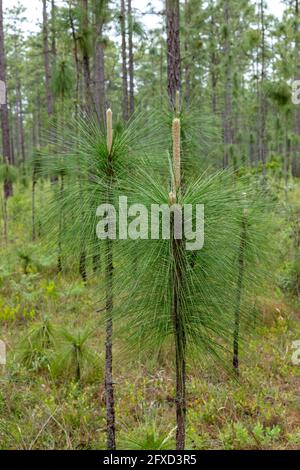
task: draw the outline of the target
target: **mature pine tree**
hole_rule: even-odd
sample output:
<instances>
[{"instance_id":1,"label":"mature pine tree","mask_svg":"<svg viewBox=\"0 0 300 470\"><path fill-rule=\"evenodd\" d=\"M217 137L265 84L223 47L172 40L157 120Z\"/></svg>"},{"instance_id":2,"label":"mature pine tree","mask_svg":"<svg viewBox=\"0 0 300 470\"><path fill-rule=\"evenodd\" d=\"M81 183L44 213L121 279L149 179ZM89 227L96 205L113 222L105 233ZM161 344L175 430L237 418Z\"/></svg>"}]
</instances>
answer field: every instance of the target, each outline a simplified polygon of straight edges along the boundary
<instances>
[{"instance_id":1,"label":"mature pine tree","mask_svg":"<svg viewBox=\"0 0 300 470\"><path fill-rule=\"evenodd\" d=\"M43 49L44 57L45 79L46 88L47 106L48 116L51 117L53 113L54 109L54 103L53 96L51 88L51 76L50 61L49 42L48 25L47 4L47 0L43 0Z\"/></svg>"},{"instance_id":2,"label":"mature pine tree","mask_svg":"<svg viewBox=\"0 0 300 470\"><path fill-rule=\"evenodd\" d=\"M10 133L9 118L7 102L7 94L5 90L5 98L4 96L6 102L1 104L1 115L2 137L2 142L4 163L12 164L12 156L10 142ZM3 11L2 0L0 0L0 80L6 85L6 66L5 55L4 40L3 17ZM6 180L4 182L4 193L5 199L12 195L13 191L12 184L10 181Z\"/></svg>"},{"instance_id":3,"label":"mature pine tree","mask_svg":"<svg viewBox=\"0 0 300 470\"><path fill-rule=\"evenodd\" d=\"M294 132L298 138L294 144L293 152L292 165L292 172L293 176L300 177L300 147L299 143L300 135L300 109L299 105L295 106L294 117ZM300 54L299 49L300 45L299 36L299 0L295 0L295 10L294 14L295 18L294 23L295 39L295 43L294 62L295 60L294 69L295 69L294 76L294 80L300 80Z\"/></svg>"},{"instance_id":4,"label":"mature pine tree","mask_svg":"<svg viewBox=\"0 0 300 470\"><path fill-rule=\"evenodd\" d=\"M95 91L94 95L96 112L99 120L103 120L105 117L106 97L105 78L104 44L103 35L103 28L107 20L108 14L108 0L94 0L95 20L95 32L96 36L95 45Z\"/></svg>"},{"instance_id":5,"label":"mature pine tree","mask_svg":"<svg viewBox=\"0 0 300 470\"><path fill-rule=\"evenodd\" d=\"M225 60L224 98L223 130L224 134L224 150L223 167L226 168L229 164L230 147L233 143L232 126L232 67L231 36L231 8L230 0L224 0L223 12L224 16L224 41L223 52Z\"/></svg>"},{"instance_id":6,"label":"mature pine tree","mask_svg":"<svg viewBox=\"0 0 300 470\"><path fill-rule=\"evenodd\" d=\"M121 0L120 9L120 24L121 28L122 46L122 79L123 99L122 103L123 103L122 107L123 117L124 121L128 121L129 115L129 108L128 85L128 79L127 56L127 52L126 29L126 13L125 0Z\"/></svg>"},{"instance_id":7,"label":"mature pine tree","mask_svg":"<svg viewBox=\"0 0 300 470\"><path fill-rule=\"evenodd\" d=\"M258 125L258 150L259 160L263 167L263 174L265 177L266 171L267 147L266 135L267 131L266 127L267 123L266 121L267 117L267 99L265 93L266 69L266 35L265 12L265 4L264 0L260 0L259 11L260 16L261 36L261 44L260 48L261 62L260 66L261 68L260 73L259 96L259 103L258 110L259 108Z\"/></svg>"},{"instance_id":8,"label":"mature pine tree","mask_svg":"<svg viewBox=\"0 0 300 470\"><path fill-rule=\"evenodd\" d=\"M179 0L166 0L166 18L167 40L167 53L168 75L168 92L171 105L175 110L176 102L176 92L181 90L181 62L180 39L180 11Z\"/></svg>"},{"instance_id":9,"label":"mature pine tree","mask_svg":"<svg viewBox=\"0 0 300 470\"><path fill-rule=\"evenodd\" d=\"M91 111L92 103L91 77L90 64L90 40L89 17L89 7L88 0L82 0L81 9L82 7L82 19L81 38L82 54L83 72L85 88L85 103L87 108Z\"/></svg>"}]
</instances>

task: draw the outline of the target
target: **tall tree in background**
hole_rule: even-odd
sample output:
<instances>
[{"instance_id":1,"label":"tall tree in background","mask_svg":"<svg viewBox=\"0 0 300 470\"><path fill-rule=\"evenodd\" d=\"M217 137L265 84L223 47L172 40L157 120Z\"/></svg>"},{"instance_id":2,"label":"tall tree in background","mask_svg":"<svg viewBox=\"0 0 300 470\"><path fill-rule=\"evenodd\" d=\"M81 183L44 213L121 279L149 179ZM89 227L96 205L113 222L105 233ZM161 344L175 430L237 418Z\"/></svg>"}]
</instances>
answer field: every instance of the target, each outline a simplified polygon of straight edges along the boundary
<instances>
[{"instance_id":1,"label":"tall tree in background","mask_svg":"<svg viewBox=\"0 0 300 470\"><path fill-rule=\"evenodd\" d=\"M296 105L294 113L294 132L296 136L294 144L293 152L292 165L292 175L300 178L300 171L299 158L300 152L299 153L300 144L299 146L300 134L300 110L299 105ZM295 41L295 48L294 57L295 63L294 70L295 68L294 77L295 80L300 80L300 59L299 48L300 44L299 37L299 0L295 0L295 17L294 21Z\"/></svg>"},{"instance_id":2,"label":"tall tree in background","mask_svg":"<svg viewBox=\"0 0 300 470\"><path fill-rule=\"evenodd\" d=\"M71 32L73 44L73 51L76 73L76 82L75 103L75 113L77 117L79 102L79 93L80 71L80 62L79 57L78 42L78 38L76 33L74 17L74 10L72 7L72 1L70 0L69 3L68 13L69 17L69 21L71 29Z\"/></svg>"},{"instance_id":3,"label":"tall tree in background","mask_svg":"<svg viewBox=\"0 0 300 470\"><path fill-rule=\"evenodd\" d=\"M82 0L82 17L81 40L82 56L83 68L83 72L85 88L85 97L86 105L89 109L92 104L91 83L90 60L90 41L89 18L89 9L88 0Z\"/></svg>"},{"instance_id":4,"label":"tall tree in background","mask_svg":"<svg viewBox=\"0 0 300 470\"><path fill-rule=\"evenodd\" d=\"M12 164L12 157L10 143L10 138L9 117L7 103L7 93L5 89L5 103L1 104L1 115L2 137L2 142L4 163ZM5 55L4 40L3 17L3 11L2 0L0 0L0 80L6 85L6 70ZM6 200L13 192L12 183L6 180L4 182L4 194Z\"/></svg>"},{"instance_id":5,"label":"tall tree in background","mask_svg":"<svg viewBox=\"0 0 300 470\"><path fill-rule=\"evenodd\" d=\"M230 15L231 16L230 0L224 0L224 27L223 31L224 37L224 45L223 50L225 61L225 69L224 92L224 108L223 121L224 143L224 152L223 167L225 168L229 165L229 161L230 147L233 141L232 128L232 70L231 35Z\"/></svg>"},{"instance_id":6,"label":"tall tree in background","mask_svg":"<svg viewBox=\"0 0 300 470\"><path fill-rule=\"evenodd\" d=\"M122 77L123 99L123 106L122 108L124 121L128 121L129 115L129 108L128 85L128 78L127 59L127 55L126 32L126 15L125 0L121 0L120 11L120 21L122 41Z\"/></svg>"},{"instance_id":7,"label":"tall tree in background","mask_svg":"<svg viewBox=\"0 0 300 470\"><path fill-rule=\"evenodd\" d=\"M168 91L170 102L174 109L176 105L176 92L181 90L181 64L180 41L180 11L179 0L166 0L166 19L167 41L168 86Z\"/></svg>"},{"instance_id":8,"label":"tall tree in background","mask_svg":"<svg viewBox=\"0 0 300 470\"><path fill-rule=\"evenodd\" d=\"M48 24L47 7L47 1L43 0L43 49L44 57L45 79L46 88L47 106L48 116L51 117L53 113L54 109L54 102L51 87L51 76L49 50Z\"/></svg>"},{"instance_id":9,"label":"tall tree in background","mask_svg":"<svg viewBox=\"0 0 300 470\"><path fill-rule=\"evenodd\" d=\"M134 113L135 106L134 97L134 63L133 40L133 28L134 24L132 10L132 0L127 0L128 14L128 46L129 64L128 68L129 76L129 106L130 116Z\"/></svg>"},{"instance_id":10,"label":"tall tree in background","mask_svg":"<svg viewBox=\"0 0 300 470\"><path fill-rule=\"evenodd\" d=\"M210 62L210 69L211 91L212 95L211 99L212 107L212 111L215 115L217 112L217 91L218 77L217 70L218 62L216 42L216 36L217 32L216 27L215 14L213 2L214 1L210 0L209 8L210 18L210 26L209 30L210 40L209 44Z\"/></svg>"},{"instance_id":11,"label":"tall tree in background","mask_svg":"<svg viewBox=\"0 0 300 470\"><path fill-rule=\"evenodd\" d=\"M95 20L95 31L96 35L95 46L95 106L97 114L99 121L103 120L105 116L106 99L105 78L104 44L103 35L103 29L104 25L107 20L108 12L108 0L94 0Z\"/></svg>"},{"instance_id":12,"label":"tall tree in background","mask_svg":"<svg viewBox=\"0 0 300 470\"><path fill-rule=\"evenodd\" d=\"M261 69L260 73L259 96L259 103L258 110L259 108L258 131L258 149L259 161L261 162L263 169L263 175L265 178L266 172L267 144L266 140L266 136L267 100L265 92L266 70L266 36L265 13L265 4L264 0L260 0L260 11L261 37Z\"/></svg>"},{"instance_id":13,"label":"tall tree in background","mask_svg":"<svg viewBox=\"0 0 300 470\"><path fill-rule=\"evenodd\" d=\"M55 0L51 0L51 49L52 59L55 64L56 52L56 9Z\"/></svg>"}]
</instances>

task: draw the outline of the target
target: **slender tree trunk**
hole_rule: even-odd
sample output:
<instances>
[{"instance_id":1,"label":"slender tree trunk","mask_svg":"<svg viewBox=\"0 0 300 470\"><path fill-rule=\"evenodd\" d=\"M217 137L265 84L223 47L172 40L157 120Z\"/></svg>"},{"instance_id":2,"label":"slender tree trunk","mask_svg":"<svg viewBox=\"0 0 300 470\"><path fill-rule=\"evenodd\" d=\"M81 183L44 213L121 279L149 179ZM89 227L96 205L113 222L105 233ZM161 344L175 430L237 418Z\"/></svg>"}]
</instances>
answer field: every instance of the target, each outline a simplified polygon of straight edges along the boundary
<instances>
[{"instance_id":1,"label":"slender tree trunk","mask_svg":"<svg viewBox=\"0 0 300 470\"><path fill-rule=\"evenodd\" d=\"M57 268L59 273L61 273L63 269L62 262L62 243L63 223L63 210L64 190L64 176L62 175L61 174L60 179L59 197L60 199L60 211L59 222L59 226L58 231L59 229L58 238L58 259Z\"/></svg>"},{"instance_id":2,"label":"slender tree trunk","mask_svg":"<svg viewBox=\"0 0 300 470\"><path fill-rule=\"evenodd\" d=\"M176 370L176 450L183 450L185 447L186 406L186 338L184 324L184 306L182 301L184 289L183 282L186 268L185 263L183 241L181 238L177 237L178 229L176 225L175 211L180 210L175 206L171 213L171 244L170 248L172 259L171 280L172 293L171 316L173 326L175 350ZM181 130L180 119L174 118L172 128L173 152L173 171L174 179L172 191L169 196L169 205L174 207L174 203L178 201L178 195L182 190L181 159ZM181 227L181 233L184 233L184 227Z\"/></svg>"},{"instance_id":3,"label":"slender tree trunk","mask_svg":"<svg viewBox=\"0 0 300 470\"><path fill-rule=\"evenodd\" d=\"M168 92L170 102L174 110L176 106L176 92L181 90L181 64L180 41L180 13L179 0L166 0L166 17L167 39L167 46Z\"/></svg>"},{"instance_id":4,"label":"slender tree trunk","mask_svg":"<svg viewBox=\"0 0 300 470\"><path fill-rule=\"evenodd\" d=\"M2 141L3 155L4 163L13 164L10 142L10 135L9 116L7 102L7 90L5 90L5 98L4 96L5 103L1 103L0 110L1 121L2 131ZM0 0L0 79L6 86L6 72L5 53L4 40L3 17L3 13L2 0ZM4 181L4 198L6 199L13 195L13 190L12 183L8 181Z\"/></svg>"},{"instance_id":5,"label":"slender tree trunk","mask_svg":"<svg viewBox=\"0 0 300 470\"><path fill-rule=\"evenodd\" d=\"M96 15L96 34L95 57L95 105L98 118L100 123L105 117L106 100L105 79L105 70L104 49L102 33L103 29L103 19Z\"/></svg>"},{"instance_id":6,"label":"slender tree trunk","mask_svg":"<svg viewBox=\"0 0 300 470\"><path fill-rule=\"evenodd\" d=\"M180 300L182 288L182 245L182 240L175 240L174 219L174 214L172 214L172 252L173 264L172 283L173 287L172 304L172 318L174 334L176 357L176 421L177 425L176 434L176 450L184 450L185 446L185 431L186 409L186 348L185 333L181 322L182 314Z\"/></svg>"},{"instance_id":7,"label":"slender tree trunk","mask_svg":"<svg viewBox=\"0 0 300 470\"><path fill-rule=\"evenodd\" d=\"M105 263L106 300L106 340L105 373L106 408L107 420L107 446L108 450L114 450L116 447L115 432L115 412L114 395L113 372L113 303L113 280L114 274L113 257L113 244L112 240L108 239L106 240ZM111 192L114 181L114 175L112 149L113 140L112 113L110 109L107 112L107 117L106 121L107 127L107 140L108 162L107 181L108 179L108 193L107 202L111 204Z\"/></svg>"},{"instance_id":8,"label":"slender tree trunk","mask_svg":"<svg viewBox=\"0 0 300 470\"><path fill-rule=\"evenodd\" d=\"M123 111L123 118L126 123L129 118L129 108L128 85L128 80L127 59L127 55L126 32L126 17L125 0L121 0L120 19L121 30L122 42L122 73L123 95L123 103L122 107Z\"/></svg>"},{"instance_id":9,"label":"slender tree trunk","mask_svg":"<svg viewBox=\"0 0 300 470\"><path fill-rule=\"evenodd\" d=\"M32 241L34 242L36 239L36 235L35 218L35 191L37 182L36 180L35 171L33 175L32 186Z\"/></svg>"},{"instance_id":10,"label":"slender tree trunk","mask_svg":"<svg viewBox=\"0 0 300 470\"><path fill-rule=\"evenodd\" d=\"M214 39L216 32L215 23L215 19L213 9L213 4L210 4L211 12L210 28L211 40L214 44L211 44L211 55L210 53L211 61L210 76L211 76L212 98L212 110L213 114L217 114L217 70L216 72L217 66L217 56L215 48Z\"/></svg>"},{"instance_id":11,"label":"slender tree trunk","mask_svg":"<svg viewBox=\"0 0 300 470\"><path fill-rule=\"evenodd\" d=\"M128 0L127 4L128 10L128 40L129 62L129 104L130 116L134 113L135 108L134 91L134 62L133 39L133 25L132 4L132 0Z\"/></svg>"},{"instance_id":12,"label":"slender tree trunk","mask_svg":"<svg viewBox=\"0 0 300 470\"><path fill-rule=\"evenodd\" d=\"M249 138L249 158L251 167L253 167L255 164L255 140L254 135L251 131Z\"/></svg>"},{"instance_id":13,"label":"slender tree trunk","mask_svg":"<svg viewBox=\"0 0 300 470\"><path fill-rule=\"evenodd\" d=\"M56 9L55 0L51 0L51 46L52 62L54 66L56 62L56 55L57 51L56 46Z\"/></svg>"},{"instance_id":14,"label":"slender tree trunk","mask_svg":"<svg viewBox=\"0 0 300 470\"><path fill-rule=\"evenodd\" d=\"M291 147L291 142L287 129L288 123L286 123L285 142L284 163L284 172L285 186L285 190L286 202L288 202L288 187L290 172L290 167Z\"/></svg>"},{"instance_id":15,"label":"slender tree trunk","mask_svg":"<svg viewBox=\"0 0 300 470\"><path fill-rule=\"evenodd\" d=\"M43 0L43 47L44 57L45 79L46 86L47 106L48 115L50 118L53 114L54 108L54 102L52 93L51 88L51 79L50 62L49 57L50 59L49 48L48 28L47 5L47 1Z\"/></svg>"},{"instance_id":16,"label":"slender tree trunk","mask_svg":"<svg viewBox=\"0 0 300 470\"><path fill-rule=\"evenodd\" d=\"M22 98L21 87L20 78L18 74L17 75L17 87L18 107L18 114L19 130L20 146L21 158L23 165L25 162L25 146L24 135L23 114L23 103Z\"/></svg>"},{"instance_id":17,"label":"slender tree trunk","mask_svg":"<svg viewBox=\"0 0 300 470\"><path fill-rule=\"evenodd\" d=\"M116 448L115 435L115 418L114 397L113 374L113 354L112 347L113 321L112 317L113 303L113 262L112 241L107 239L106 254L106 311L107 315L106 330L106 355L105 376L106 398L107 424L107 446L108 450L113 450Z\"/></svg>"},{"instance_id":18,"label":"slender tree trunk","mask_svg":"<svg viewBox=\"0 0 300 470\"><path fill-rule=\"evenodd\" d=\"M71 0L69 3L69 18L72 35L74 50L74 57L76 73L76 97L75 108L75 112L76 118L78 113L79 95L80 72L80 67L78 49L78 43L75 28L72 10Z\"/></svg>"},{"instance_id":19,"label":"slender tree trunk","mask_svg":"<svg viewBox=\"0 0 300 470\"><path fill-rule=\"evenodd\" d=\"M185 100L188 105L190 103L191 95L191 65L190 52L191 48L189 46L189 30L191 19L191 13L190 4L188 0L185 0L185 36L184 44L185 58Z\"/></svg>"},{"instance_id":20,"label":"slender tree trunk","mask_svg":"<svg viewBox=\"0 0 300 470\"><path fill-rule=\"evenodd\" d=\"M299 105L296 105L294 113L294 133L298 138L296 143L295 141L293 146L292 165L292 175L295 177L300 177L300 152L298 140L300 137L300 112ZM295 80L300 80L300 63L299 46L300 46L298 37L299 33L299 0L295 0L295 51L294 55L295 65Z\"/></svg>"},{"instance_id":21,"label":"slender tree trunk","mask_svg":"<svg viewBox=\"0 0 300 470\"><path fill-rule=\"evenodd\" d=\"M237 293L235 313L234 340L233 338L233 366L235 371L238 376L239 372L239 342L240 322L241 304L243 284L244 277L245 263L245 248L247 233L247 218L245 214L244 215L242 221L241 239L240 242L239 255L238 259L239 263L238 279L237 284Z\"/></svg>"},{"instance_id":22,"label":"slender tree trunk","mask_svg":"<svg viewBox=\"0 0 300 470\"><path fill-rule=\"evenodd\" d=\"M258 138L259 146L259 160L262 164L263 170L263 181L265 181L266 173L267 144L266 139L266 125L267 103L265 94L264 89L264 85L266 77L266 70L265 57L266 59L265 48L266 44L265 39L265 11L264 0L261 0L260 5L261 27L262 36L261 43L261 67L259 95L259 117L258 121L259 123L258 132L259 140Z\"/></svg>"},{"instance_id":23,"label":"slender tree trunk","mask_svg":"<svg viewBox=\"0 0 300 470\"><path fill-rule=\"evenodd\" d=\"M227 168L229 164L230 154L230 146L232 143L232 64L230 58L231 51L230 38L230 11L229 0L224 0L224 17L225 35L224 44L225 70L225 77L224 100L223 130L224 132L224 147L223 168Z\"/></svg>"},{"instance_id":24,"label":"slender tree trunk","mask_svg":"<svg viewBox=\"0 0 300 470\"><path fill-rule=\"evenodd\" d=\"M89 36L89 19L88 0L82 0L82 10L83 14L82 29L82 33L84 37L85 41L83 48L82 65L83 63L83 72L85 88L85 96L86 106L90 112L93 104L91 88L90 60L89 53L87 45Z\"/></svg>"}]
</instances>

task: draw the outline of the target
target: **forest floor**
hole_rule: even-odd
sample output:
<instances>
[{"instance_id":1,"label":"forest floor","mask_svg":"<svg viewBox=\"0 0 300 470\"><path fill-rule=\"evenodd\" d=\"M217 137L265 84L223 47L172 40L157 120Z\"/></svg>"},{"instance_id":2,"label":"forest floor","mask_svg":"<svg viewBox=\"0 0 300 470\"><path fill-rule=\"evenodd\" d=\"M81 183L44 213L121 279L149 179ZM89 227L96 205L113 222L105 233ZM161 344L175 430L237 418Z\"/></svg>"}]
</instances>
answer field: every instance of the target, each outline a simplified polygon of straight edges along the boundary
<instances>
[{"instance_id":1,"label":"forest floor","mask_svg":"<svg viewBox=\"0 0 300 470\"><path fill-rule=\"evenodd\" d=\"M9 246L0 246L0 337L7 345L7 366L0 366L0 449L105 449L105 407L103 382L104 362L104 339L100 312L96 313L95 297L101 285L92 280L86 287L71 271L59 276L56 271L56 263L41 242L31 243L30 190L19 187L9 204ZM278 281L264 295L256 300L256 318L255 334L250 338L242 353L239 380L209 363L201 370L194 364L189 364L187 390L188 402L187 425L187 449L300 449L300 366L292 363L293 341L300 340L300 301L281 289ZM130 357L123 354L122 349L116 349L114 358L117 429L117 446L121 449L174 449L175 425L174 396L174 377L171 356L167 347L154 357ZM86 361L81 364L81 383L75 381L76 368L69 353L72 347L71 337L53 347L34 342L34 332L42 331L39 325L57 333L64 327L72 332L79 328L90 328L93 332L84 344ZM291 198L294 205L299 201L300 187L294 187ZM289 240L290 236L287 228L283 224L282 240ZM63 363L63 368L50 369L51 356L56 364ZM286 262L284 258L278 269L278 279Z\"/></svg>"}]
</instances>

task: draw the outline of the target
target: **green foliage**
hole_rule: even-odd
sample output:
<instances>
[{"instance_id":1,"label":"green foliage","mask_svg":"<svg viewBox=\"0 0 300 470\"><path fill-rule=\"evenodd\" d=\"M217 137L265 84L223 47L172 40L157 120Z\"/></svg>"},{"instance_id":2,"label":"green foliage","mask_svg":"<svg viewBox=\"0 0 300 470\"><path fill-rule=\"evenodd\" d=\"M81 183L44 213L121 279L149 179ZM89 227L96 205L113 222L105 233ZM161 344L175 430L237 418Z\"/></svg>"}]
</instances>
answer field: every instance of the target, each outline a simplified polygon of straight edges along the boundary
<instances>
[{"instance_id":1,"label":"green foliage","mask_svg":"<svg viewBox=\"0 0 300 470\"><path fill-rule=\"evenodd\" d=\"M173 430L166 436L159 427L155 420L151 421L146 420L145 422L132 431L126 432L126 436L121 437L120 444L120 449L141 450L168 450L172 445L174 430Z\"/></svg>"},{"instance_id":2,"label":"green foliage","mask_svg":"<svg viewBox=\"0 0 300 470\"><path fill-rule=\"evenodd\" d=\"M55 329L48 316L44 316L42 321L32 326L27 335L21 344L17 356L20 362L26 367L31 370L35 370L48 369L51 354L55 345Z\"/></svg>"},{"instance_id":3,"label":"green foliage","mask_svg":"<svg viewBox=\"0 0 300 470\"><path fill-rule=\"evenodd\" d=\"M17 169L13 166L8 164L1 164L0 167L0 182L4 182L13 183L17 181L18 175Z\"/></svg>"},{"instance_id":4,"label":"green foliage","mask_svg":"<svg viewBox=\"0 0 300 470\"><path fill-rule=\"evenodd\" d=\"M56 64L53 76L53 80L52 84L54 95L62 99L63 100L71 96L73 85L73 77L74 73L68 61L62 59Z\"/></svg>"},{"instance_id":5,"label":"green foliage","mask_svg":"<svg viewBox=\"0 0 300 470\"><path fill-rule=\"evenodd\" d=\"M51 372L54 377L68 377L78 382L82 380L83 376L87 369L96 365L97 357L88 346L88 342L93 332L86 328L87 329L70 332L64 329L60 332L60 338L58 348L51 362Z\"/></svg>"}]
</instances>

